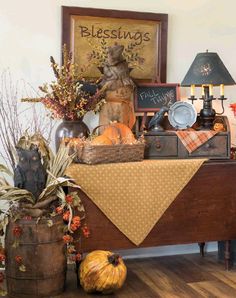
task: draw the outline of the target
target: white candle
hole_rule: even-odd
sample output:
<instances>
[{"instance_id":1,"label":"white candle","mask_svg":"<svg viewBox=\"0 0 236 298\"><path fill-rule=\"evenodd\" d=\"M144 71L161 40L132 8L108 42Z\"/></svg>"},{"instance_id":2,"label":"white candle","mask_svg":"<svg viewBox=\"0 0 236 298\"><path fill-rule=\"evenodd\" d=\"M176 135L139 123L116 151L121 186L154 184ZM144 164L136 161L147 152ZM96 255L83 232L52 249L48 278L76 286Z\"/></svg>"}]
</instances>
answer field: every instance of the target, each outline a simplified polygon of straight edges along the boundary
<instances>
[{"instance_id":1,"label":"white candle","mask_svg":"<svg viewBox=\"0 0 236 298\"><path fill-rule=\"evenodd\" d=\"M191 85L191 96L194 96L195 92L195 85Z\"/></svg>"},{"instance_id":2,"label":"white candle","mask_svg":"<svg viewBox=\"0 0 236 298\"><path fill-rule=\"evenodd\" d=\"M205 94L204 89L204 85L202 85L201 90L201 94L203 98Z\"/></svg>"},{"instance_id":3,"label":"white candle","mask_svg":"<svg viewBox=\"0 0 236 298\"><path fill-rule=\"evenodd\" d=\"M209 95L212 96L213 94L213 85L211 83L209 86Z\"/></svg>"},{"instance_id":4,"label":"white candle","mask_svg":"<svg viewBox=\"0 0 236 298\"><path fill-rule=\"evenodd\" d=\"M224 84L221 84L220 87L220 95L223 96L224 96Z\"/></svg>"}]
</instances>

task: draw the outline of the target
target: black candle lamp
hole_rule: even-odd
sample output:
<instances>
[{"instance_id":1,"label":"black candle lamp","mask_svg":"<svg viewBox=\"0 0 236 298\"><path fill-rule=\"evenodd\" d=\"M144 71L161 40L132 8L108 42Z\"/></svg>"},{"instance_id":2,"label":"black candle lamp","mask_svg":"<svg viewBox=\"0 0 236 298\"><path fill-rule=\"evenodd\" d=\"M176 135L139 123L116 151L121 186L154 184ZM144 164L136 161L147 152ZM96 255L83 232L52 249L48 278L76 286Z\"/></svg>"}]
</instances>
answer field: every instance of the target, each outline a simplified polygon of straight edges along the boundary
<instances>
[{"instance_id":1,"label":"black candle lamp","mask_svg":"<svg viewBox=\"0 0 236 298\"><path fill-rule=\"evenodd\" d=\"M195 58L186 75L181 84L183 86L191 86L191 96L189 99L193 102L198 99L194 96L195 90L195 86L202 88L202 97L199 99L203 100L203 107L200 112L201 125L202 125L201 129L212 129L214 119L216 114L224 114L224 102L227 98L224 97L224 85L234 85L235 82L221 60L217 53L210 52L206 51L205 53L199 53ZM220 98L222 106L222 113L216 113L212 106L212 101L217 99L213 97L213 86L220 86Z\"/></svg>"}]
</instances>

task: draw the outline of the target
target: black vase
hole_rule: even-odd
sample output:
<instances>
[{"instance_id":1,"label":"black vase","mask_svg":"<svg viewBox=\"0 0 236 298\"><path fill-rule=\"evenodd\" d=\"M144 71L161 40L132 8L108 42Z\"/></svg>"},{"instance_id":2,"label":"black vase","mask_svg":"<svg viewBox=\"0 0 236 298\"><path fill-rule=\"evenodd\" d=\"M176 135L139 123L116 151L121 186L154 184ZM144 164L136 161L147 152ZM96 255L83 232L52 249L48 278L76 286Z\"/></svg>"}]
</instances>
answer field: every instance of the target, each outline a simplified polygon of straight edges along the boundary
<instances>
[{"instance_id":1,"label":"black vase","mask_svg":"<svg viewBox=\"0 0 236 298\"><path fill-rule=\"evenodd\" d=\"M63 120L63 122L59 124L59 125L56 130L55 135L55 140L56 150L58 150L62 139L65 138L89 137L88 136L90 132L89 129L85 123L84 123L82 118L81 118L77 120Z\"/></svg>"}]
</instances>

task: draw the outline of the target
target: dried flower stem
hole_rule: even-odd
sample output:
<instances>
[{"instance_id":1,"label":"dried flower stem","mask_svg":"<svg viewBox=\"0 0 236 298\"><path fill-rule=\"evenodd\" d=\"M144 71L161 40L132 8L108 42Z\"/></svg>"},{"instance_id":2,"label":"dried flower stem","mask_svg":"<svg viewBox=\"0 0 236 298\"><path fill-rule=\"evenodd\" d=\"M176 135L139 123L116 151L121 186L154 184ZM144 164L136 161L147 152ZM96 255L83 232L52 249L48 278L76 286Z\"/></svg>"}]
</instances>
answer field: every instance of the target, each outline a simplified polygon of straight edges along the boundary
<instances>
[{"instance_id":1,"label":"dried flower stem","mask_svg":"<svg viewBox=\"0 0 236 298\"><path fill-rule=\"evenodd\" d=\"M32 87L25 83L23 80L14 83L10 72L8 69L3 71L0 75L0 144L3 150L0 150L0 155L5 161L7 165L14 169L16 164L16 160L14 152L14 148L16 145L19 139L27 129L31 133L39 132L45 136L48 140L50 139L53 125L51 119L44 117L42 112L37 112L34 105L25 105L24 104L25 108L23 108L20 102L20 93L27 93L34 91Z\"/></svg>"}]
</instances>

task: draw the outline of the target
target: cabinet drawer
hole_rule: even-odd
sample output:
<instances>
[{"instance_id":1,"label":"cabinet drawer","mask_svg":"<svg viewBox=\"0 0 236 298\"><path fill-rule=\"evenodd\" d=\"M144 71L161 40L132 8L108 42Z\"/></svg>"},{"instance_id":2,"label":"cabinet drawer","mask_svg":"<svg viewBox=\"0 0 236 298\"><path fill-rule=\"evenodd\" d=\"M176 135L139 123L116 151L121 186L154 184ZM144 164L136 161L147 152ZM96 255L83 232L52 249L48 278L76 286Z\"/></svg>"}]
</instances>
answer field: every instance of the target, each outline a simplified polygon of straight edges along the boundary
<instances>
[{"instance_id":1,"label":"cabinet drawer","mask_svg":"<svg viewBox=\"0 0 236 298\"><path fill-rule=\"evenodd\" d=\"M228 136L224 135L226 136L215 136L209 140L204 144L198 148L193 152L190 155L189 153L189 157L205 157L203 156L210 157L228 157Z\"/></svg>"},{"instance_id":2,"label":"cabinet drawer","mask_svg":"<svg viewBox=\"0 0 236 298\"><path fill-rule=\"evenodd\" d=\"M145 152L145 158L149 158L161 156L172 157L178 156L178 141L177 136L167 136L169 137L163 136L145 136L146 143Z\"/></svg>"}]
</instances>

